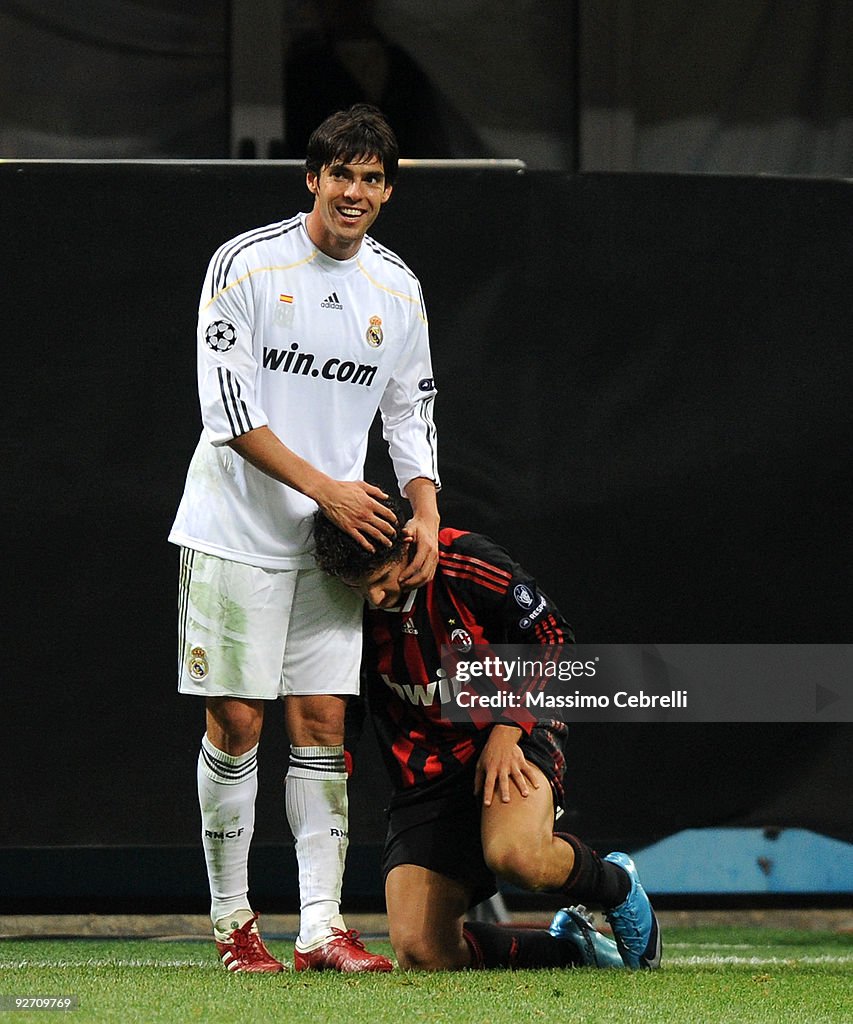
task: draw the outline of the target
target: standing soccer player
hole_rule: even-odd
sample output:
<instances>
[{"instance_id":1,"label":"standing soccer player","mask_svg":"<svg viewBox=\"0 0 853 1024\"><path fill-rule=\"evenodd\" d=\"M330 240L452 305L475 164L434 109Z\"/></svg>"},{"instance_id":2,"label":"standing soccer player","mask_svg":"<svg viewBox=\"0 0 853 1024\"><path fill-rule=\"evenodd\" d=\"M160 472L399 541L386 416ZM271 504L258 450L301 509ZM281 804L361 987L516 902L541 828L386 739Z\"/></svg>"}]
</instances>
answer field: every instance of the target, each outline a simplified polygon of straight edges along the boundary
<instances>
[{"instance_id":1,"label":"standing soccer player","mask_svg":"<svg viewBox=\"0 0 853 1024\"><path fill-rule=\"evenodd\" d=\"M206 723L197 774L214 935L221 960L232 971L282 971L263 943L248 896L247 860L254 827L258 747L266 702L282 697L290 750L285 802L299 866L300 926L294 955L296 970L388 971L391 961L367 951L339 914L348 829L343 733L346 695L357 693L361 642L361 599L314 564L312 522L317 508L367 551L391 542L394 515L380 502L385 493L361 480L370 425L379 409L399 487L414 509L408 526L418 549L403 584L417 588L432 577L437 561L438 534L436 441L432 410L435 394L424 305L418 281L401 260L366 234L391 194L399 160L395 136L378 109L364 104L331 115L310 137L305 182L314 199L312 211L240 235L220 247L209 264L200 303L198 327L198 381L203 428L169 540L181 546L179 616L179 690L206 698Z\"/></svg>"}]
</instances>

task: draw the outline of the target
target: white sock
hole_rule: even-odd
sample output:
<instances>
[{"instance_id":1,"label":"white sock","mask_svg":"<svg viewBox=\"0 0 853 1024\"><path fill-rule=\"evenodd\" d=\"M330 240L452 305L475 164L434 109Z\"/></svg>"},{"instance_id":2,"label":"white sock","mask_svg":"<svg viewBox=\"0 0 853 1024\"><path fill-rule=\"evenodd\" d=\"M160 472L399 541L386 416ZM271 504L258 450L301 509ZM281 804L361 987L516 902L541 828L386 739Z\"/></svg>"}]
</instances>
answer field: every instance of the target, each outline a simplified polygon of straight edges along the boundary
<instances>
[{"instance_id":1,"label":"white sock","mask_svg":"<svg viewBox=\"0 0 853 1024\"><path fill-rule=\"evenodd\" d=\"M291 747L285 797L287 818L295 839L299 876L300 906L300 926L297 944L303 952L320 944L329 934L332 927L345 927L340 915L340 899L348 840L348 812L347 777L342 746L319 747Z\"/></svg>"},{"instance_id":2,"label":"white sock","mask_svg":"<svg viewBox=\"0 0 853 1024\"><path fill-rule=\"evenodd\" d=\"M255 803L257 791L257 745L243 755L231 756L215 748L205 735L202 740L197 772L199 801L202 821L202 838L211 894L211 919L214 924L242 909L250 909L248 898L248 853L254 829Z\"/></svg>"}]
</instances>

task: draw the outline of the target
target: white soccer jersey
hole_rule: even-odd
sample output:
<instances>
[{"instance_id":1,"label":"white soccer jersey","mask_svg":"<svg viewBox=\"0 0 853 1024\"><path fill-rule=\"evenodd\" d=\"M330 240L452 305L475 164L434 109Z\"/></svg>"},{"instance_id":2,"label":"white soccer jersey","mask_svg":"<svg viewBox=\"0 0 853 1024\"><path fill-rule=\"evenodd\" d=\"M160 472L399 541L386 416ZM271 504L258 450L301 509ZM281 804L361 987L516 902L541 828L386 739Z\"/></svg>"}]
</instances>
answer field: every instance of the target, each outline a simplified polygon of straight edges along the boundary
<instances>
[{"instance_id":1,"label":"white soccer jersey","mask_svg":"<svg viewBox=\"0 0 853 1024\"><path fill-rule=\"evenodd\" d=\"M356 257L340 262L321 253L309 239L304 215L245 233L220 246L209 265L200 304L198 331L198 380L203 430L189 468L185 489L169 539L180 545L267 568L295 568L312 564L311 522L316 503L256 469L229 447L230 440L265 424L291 449L334 479L351 480L362 478L369 429L378 408L401 491L410 480L423 475L439 484L432 408L436 392L432 376L426 316L419 281L396 255L366 235Z\"/></svg>"}]
</instances>

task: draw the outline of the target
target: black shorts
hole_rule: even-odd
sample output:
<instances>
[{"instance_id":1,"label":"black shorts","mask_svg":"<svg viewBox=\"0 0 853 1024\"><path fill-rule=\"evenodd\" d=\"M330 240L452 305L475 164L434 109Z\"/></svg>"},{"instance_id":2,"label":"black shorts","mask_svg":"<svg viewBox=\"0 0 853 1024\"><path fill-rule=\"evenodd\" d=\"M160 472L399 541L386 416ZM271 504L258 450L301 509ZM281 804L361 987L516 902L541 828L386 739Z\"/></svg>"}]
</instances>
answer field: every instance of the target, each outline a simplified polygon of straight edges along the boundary
<instances>
[{"instance_id":1,"label":"black shorts","mask_svg":"<svg viewBox=\"0 0 853 1024\"><path fill-rule=\"evenodd\" d=\"M453 777L453 786L434 796L429 789L420 800L411 794L405 803L391 806L382 863L383 880L394 867L404 864L418 865L459 882L469 890L471 907L497 893L497 879L484 860L481 837L481 797L473 794L476 757ZM536 725L529 736L523 736L519 743L526 759L541 769L551 785L555 809L562 807L564 788L566 725L560 722Z\"/></svg>"}]
</instances>

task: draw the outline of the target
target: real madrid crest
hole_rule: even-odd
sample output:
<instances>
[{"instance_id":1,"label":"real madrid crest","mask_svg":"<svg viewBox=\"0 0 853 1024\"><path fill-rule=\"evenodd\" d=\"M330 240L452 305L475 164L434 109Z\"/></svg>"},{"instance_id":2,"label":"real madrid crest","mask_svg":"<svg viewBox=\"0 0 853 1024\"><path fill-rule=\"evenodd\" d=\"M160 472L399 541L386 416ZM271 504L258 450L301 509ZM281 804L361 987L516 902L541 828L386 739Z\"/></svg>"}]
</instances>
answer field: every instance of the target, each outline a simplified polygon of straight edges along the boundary
<instances>
[{"instance_id":1,"label":"real madrid crest","mask_svg":"<svg viewBox=\"0 0 853 1024\"><path fill-rule=\"evenodd\" d=\"M375 315L370 318L369 325L366 332L366 340L371 347L376 348L380 346L384 339L382 328L382 319Z\"/></svg>"},{"instance_id":2,"label":"real madrid crest","mask_svg":"<svg viewBox=\"0 0 853 1024\"><path fill-rule=\"evenodd\" d=\"M195 680L200 681L207 677L209 670L209 665L205 649L201 647L192 647L188 664L189 675Z\"/></svg>"}]
</instances>

